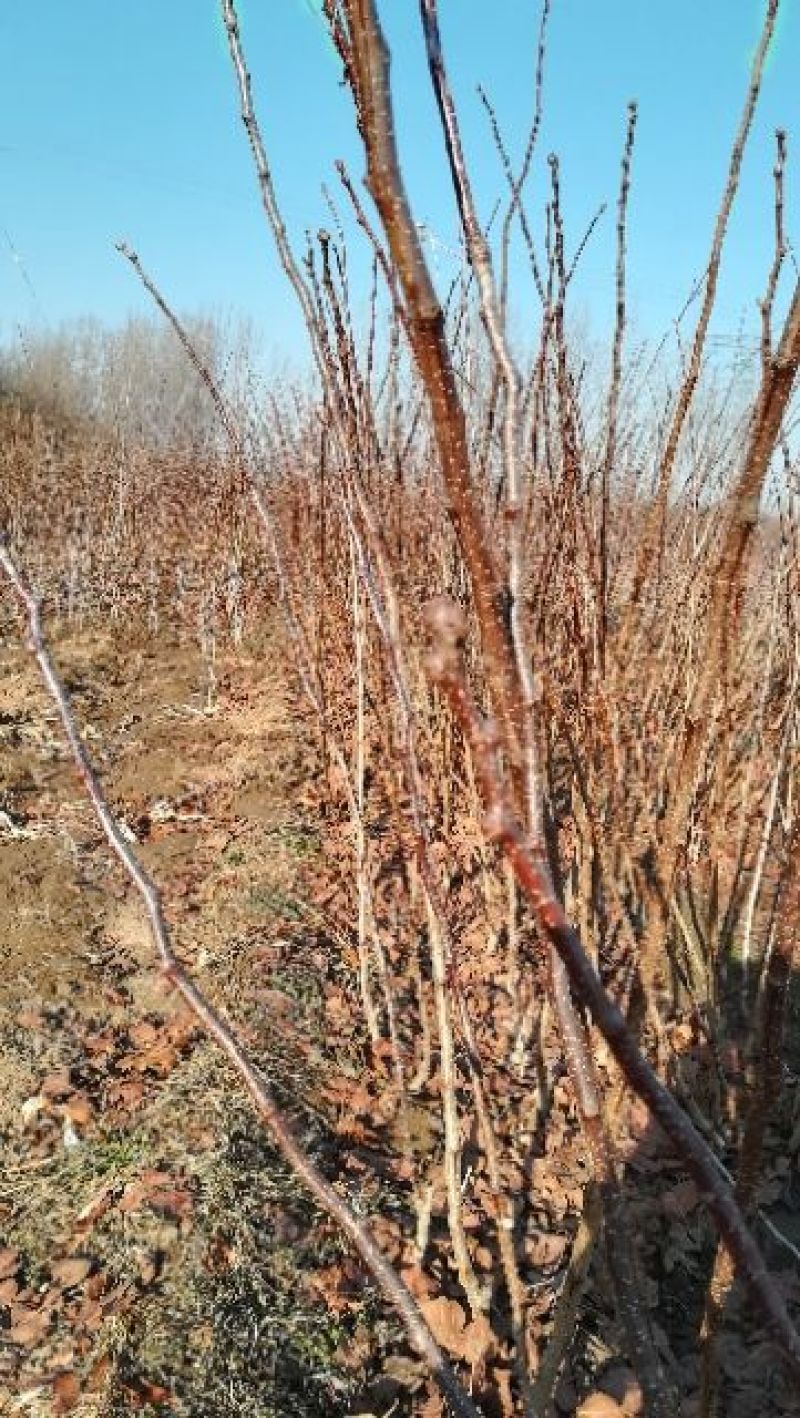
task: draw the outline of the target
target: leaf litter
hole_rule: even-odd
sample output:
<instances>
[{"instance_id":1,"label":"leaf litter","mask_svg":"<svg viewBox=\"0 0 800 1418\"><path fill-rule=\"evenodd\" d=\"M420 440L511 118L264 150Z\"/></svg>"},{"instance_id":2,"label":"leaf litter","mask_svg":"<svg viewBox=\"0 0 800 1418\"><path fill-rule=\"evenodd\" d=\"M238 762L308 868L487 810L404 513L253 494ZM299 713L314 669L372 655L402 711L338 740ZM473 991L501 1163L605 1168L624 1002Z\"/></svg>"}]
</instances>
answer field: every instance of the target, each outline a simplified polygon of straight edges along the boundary
<instances>
[{"instance_id":1,"label":"leaf litter","mask_svg":"<svg viewBox=\"0 0 800 1418\"><path fill-rule=\"evenodd\" d=\"M278 1414L290 1395L295 1413L441 1413L441 1401L330 1225L306 1204L239 1097L235 1084L153 972L147 937L82 808L74 809L64 858L65 764L48 736L39 747L49 773L25 793L26 810L57 864L57 902L68 905L66 926L55 910L42 952L42 922L12 897L16 941L2 979L2 1135L10 1164L0 1203L0 1316L5 1329L0 1390L10 1403L35 1393L42 1413ZM306 749L288 732L284 702L263 685L259 659L230 665L226 734L209 743L209 723L186 715L179 734L163 703L191 698L191 657L179 649L175 685L153 649L136 659L106 646L116 665L115 692L95 718L113 794L164 889L177 944L231 1011L323 1165L356 1194L385 1253L400 1270L440 1344L456 1361L486 1412L503 1418L515 1411L516 1381L497 1291L491 1318L472 1317L449 1264L436 1061L401 1121L386 1044L372 1049L360 1020L346 922L353 917L346 817L331 810ZM550 1096L540 1097L528 1079L486 1063L489 1094L506 1102L496 1127L503 1146L503 1185L514 1198L529 1339L535 1351L546 1348L579 1228L589 1171L575 1108L553 1041ZM628 1203L639 1241L646 1299L667 1361L681 1376L689 1405L698 1380L688 1360L713 1239L698 1194L635 1104L622 1143L629 1170ZM601 1254L594 1260L555 1405L560 1415L636 1414L642 1396L626 1364ZM722 1351L736 1418L790 1412L769 1351L750 1331L740 1297ZM495 1196L476 1137L465 1136L465 1232L473 1265L486 1276L499 1274ZM498 1055L488 1044L513 1028L512 1007L476 949L461 950L457 969L489 1061ZM800 1144L796 1094L787 1089L786 1113L772 1130L761 1204L793 1206ZM468 918L477 843L467 832L458 840L452 904ZM677 1020L674 1052L688 1081L702 1067L693 1031ZM375 922L399 980L404 974L388 915ZM25 879L34 902L43 858L28 859ZM22 702L35 690L12 648ZM0 848L16 871L20 841L8 833ZM134 678L140 703L130 720L113 705L129 701ZM786 1295L798 1299L797 1271L784 1265Z\"/></svg>"}]
</instances>

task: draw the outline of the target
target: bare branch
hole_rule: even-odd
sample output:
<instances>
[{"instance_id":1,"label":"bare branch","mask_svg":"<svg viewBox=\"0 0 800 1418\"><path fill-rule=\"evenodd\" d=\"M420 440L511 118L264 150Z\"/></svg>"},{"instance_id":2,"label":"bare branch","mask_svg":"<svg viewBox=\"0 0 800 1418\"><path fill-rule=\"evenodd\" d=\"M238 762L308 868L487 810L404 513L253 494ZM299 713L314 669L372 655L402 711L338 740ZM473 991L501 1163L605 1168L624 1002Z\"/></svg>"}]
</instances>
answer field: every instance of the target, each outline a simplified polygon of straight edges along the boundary
<instances>
[{"instance_id":1,"label":"bare branch","mask_svg":"<svg viewBox=\"0 0 800 1418\"><path fill-rule=\"evenodd\" d=\"M413 221L397 154L389 84L389 53L378 18L375 0L342 0L349 28L348 74L353 90L367 161L367 184L380 214L405 301L410 343L431 407L433 426L449 506L471 582L486 657L488 675L506 740L515 761L519 762L518 734L520 694L510 641L503 621L501 595L489 541L472 482L464 416L445 335L443 314Z\"/></svg>"},{"instance_id":2,"label":"bare branch","mask_svg":"<svg viewBox=\"0 0 800 1418\"><path fill-rule=\"evenodd\" d=\"M632 601L636 604L651 559L654 535L663 522L681 436L699 379L708 331L716 299L719 273L729 219L738 188L742 163L761 87L765 63L777 20L781 0L767 0L765 16L759 41L753 60L749 85L739 125L731 151L727 180L717 215L706 273L704 295L687 367L675 407L659 471L657 491L652 513L646 524L633 586Z\"/></svg>"}]
</instances>

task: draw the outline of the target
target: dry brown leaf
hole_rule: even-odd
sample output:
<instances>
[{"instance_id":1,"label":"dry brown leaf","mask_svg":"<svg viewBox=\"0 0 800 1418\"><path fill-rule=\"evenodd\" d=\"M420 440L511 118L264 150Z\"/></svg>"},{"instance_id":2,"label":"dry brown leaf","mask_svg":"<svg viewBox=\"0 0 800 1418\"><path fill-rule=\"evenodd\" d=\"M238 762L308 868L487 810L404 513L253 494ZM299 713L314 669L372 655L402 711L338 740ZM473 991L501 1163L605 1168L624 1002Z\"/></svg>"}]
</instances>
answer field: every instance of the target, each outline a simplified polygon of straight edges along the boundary
<instances>
[{"instance_id":1,"label":"dry brown leaf","mask_svg":"<svg viewBox=\"0 0 800 1418\"><path fill-rule=\"evenodd\" d=\"M372 1042L372 1052L373 1060L379 1064L384 1062L387 1066L391 1064L394 1058L394 1046L390 1040L382 1039Z\"/></svg>"},{"instance_id":2,"label":"dry brown leaf","mask_svg":"<svg viewBox=\"0 0 800 1418\"><path fill-rule=\"evenodd\" d=\"M68 1257L54 1263L51 1268L53 1279L67 1289L73 1288L81 1284L88 1276L92 1267L92 1261L86 1256L76 1256Z\"/></svg>"},{"instance_id":3,"label":"dry brown leaf","mask_svg":"<svg viewBox=\"0 0 800 1418\"><path fill-rule=\"evenodd\" d=\"M163 1040L146 1049L140 1050L123 1056L118 1062L118 1067L123 1071L132 1071L143 1073L150 1071L162 1076L172 1071L178 1062L178 1053L168 1041Z\"/></svg>"},{"instance_id":4,"label":"dry brown leaf","mask_svg":"<svg viewBox=\"0 0 800 1418\"><path fill-rule=\"evenodd\" d=\"M270 1014L275 1017L290 1016L297 1012L297 1002L284 991L274 988L264 988L259 993L259 1001Z\"/></svg>"},{"instance_id":5,"label":"dry brown leaf","mask_svg":"<svg viewBox=\"0 0 800 1418\"><path fill-rule=\"evenodd\" d=\"M441 1418L445 1411L443 1399L437 1390L433 1389L424 1401L419 1410L420 1418Z\"/></svg>"},{"instance_id":6,"label":"dry brown leaf","mask_svg":"<svg viewBox=\"0 0 800 1418\"><path fill-rule=\"evenodd\" d=\"M418 1265L412 1265L401 1270L401 1278L412 1295L417 1299L429 1300L431 1292L431 1282L422 1268Z\"/></svg>"},{"instance_id":7,"label":"dry brown leaf","mask_svg":"<svg viewBox=\"0 0 800 1418\"><path fill-rule=\"evenodd\" d=\"M175 1178L168 1172L147 1170L137 1180L128 1184L118 1205L120 1210L126 1213L138 1210L145 1206L166 1215L182 1216L191 1211L193 1204L192 1196L186 1187L176 1182Z\"/></svg>"},{"instance_id":8,"label":"dry brown leaf","mask_svg":"<svg viewBox=\"0 0 800 1418\"><path fill-rule=\"evenodd\" d=\"M621 1405L624 1413L630 1418L641 1418L645 1413L645 1404L643 1392L637 1381L635 1388L629 1389L624 1398Z\"/></svg>"},{"instance_id":9,"label":"dry brown leaf","mask_svg":"<svg viewBox=\"0 0 800 1418\"><path fill-rule=\"evenodd\" d=\"M181 1012L166 1025L166 1034L170 1042L177 1047L182 1048L199 1034L196 1018L190 1012Z\"/></svg>"},{"instance_id":10,"label":"dry brown leaf","mask_svg":"<svg viewBox=\"0 0 800 1418\"><path fill-rule=\"evenodd\" d=\"M77 1377L74 1372L66 1372L58 1375L53 1383L54 1412L58 1414L68 1413L75 1407L80 1398L80 1385Z\"/></svg>"},{"instance_id":11,"label":"dry brown leaf","mask_svg":"<svg viewBox=\"0 0 800 1418\"><path fill-rule=\"evenodd\" d=\"M461 1357L463 1353L464 1333L466 1326L466 1317L464 1311L459 1303L444 1296L421 1302L420 1309L436 1341L451 1354Z\"/></svg>"},{"instance_id":12,"label":"dry brown leaf","mask_svg":"<svg viewBox=\"0 0 800 1418\"><path fill-rule=\"evenodd\" d=\"M71 1371L75 1361L75 1348L73 1344L66 1342L60 1348L56 1348L50 1356L50 1370L51 1374L56 1374L63 1371L66 1372Z\"/></svg>"},{"instance_id":13,"label":"dry brown leaf","mask_svg":"<svg viewBox=\"0 0 800 1418\"><path fill-rule=\"evenodd\" d=\"M340 1314L351 1308L354 1299L362 1294L364 1283L363 1273L355 1262L346 1258L329 1265L318 1268L308 1278L309 1287L321 1294L332 1312Z\"/></svg>"},{"instance_id":14,"label":"dry brown leaf","mask_svg":"<svg viewBox=\"0 0 800 1418\"><path fill-rule=\"evenodd\" d=\"M135 1180L127 1184L119 1204L119 1209L124 1212L135 1210L145 1203L153 1192L162 1187L169 1187L174 1183L170 1172L147 1169Z\"/></svg>"},{"instance_id":15,"label":"dry brown leaf","mask_svg":"<svg viewBox=\"0 0 800 1418\"><path fill-rule=\"evenodd\" d=\"M131 1040L139 1049L149 1047L159 1039L159 1030L152 1022L144 1020L133 1024L128 1032Z\"/></svg>"},{"instance_id":16,"label":"dry brown leaf","mask_svg":"<svg viewBox=\"0 0 800 1418\"><path fill-rule=\"evenodd\" d=\"M115 1039L111 1031L86 1035L83 1041L84 1047L88 1053L101 1059L115 1053Z\"/></svg>"},{"instance_id":17,"label":"dry brown leaf","mask_svg":"<svg viewBox=\"0 0 800 1418\"><path fill-rule=\"evenodd\" d=\"M85 1385L87 1392L94 1393L103 1388L111 1372L112 1362L109 1355L103 1354L89 1369Z\"/></svg>"},{"instance_id":18,"label":"dry brown leaf","mask_svg":"<svg viewBox=\"0 0 800 1418\"><path fill-rule=\"evenodd\" d=\"M486 1357L495 1344L495 1337L491 1325L485 1316L481 1315L471 1321L465 1329L460 1341L460 1357L474 1367L481 1363Z\"/></svg>"},{"instance_id":19,"label":"dry brown leaf","mask_svg":"<svg viewBox=\"0 0 800 1418\"><path fill-rule=\"evenodd\" d=\"M93 1300L98 1299L103 1293L107 1280L107 1276L99 1270L87 1278L85 1286L85 1293L88 1299Z\"/></svg>"},{"instance_id":20,"label":"dry brown leaf","mask_svg":"<svg viewBox=\"0 0 800 1418\"><path fill-rule=\"evenodd\" d=\"M171 1188L161 1188L154 1192L148 1199L149 1204L153 1210L168 1216L184 1216L193 1209L193 1200L191 1194L185 1187L176 1186Z\"/></svg>"},{"instance_id":21,"label":"dry brown leaf","mask_svg":"<svg viewBox=\"0 0 800 1418\"><path fill-rule=\"evenodd\" d=\"M0 1282L0 1305L8 1305L14 1302L17 1297L19 1290L17 1279L10 1277Z\"/></svg>"},{"instance_id":22,"label":"dry brown leaf","mask_svg":"<svg viewBox=\"0 0 800 1418\"><path fill-rule=\"evenodd\" d=\"M101 1305L103 1315L116 1314L130 1307L136 1298L135 1287L129 1283L121 1283L103 1295Z\"/></svg>"},{"instance_id":23,"label":"dry brown leaf","mask_svg":"<svg viewBox=\"0 0 800 1418\"><path fill-rule=\"evenodd\" d=\"M45 1292L38 1297L38 1300L41 1310L49 1313L62 1307L64 1302L64 1292L61 1286L57 1282L48 1288Z\"/></svg>"},{"instance_id":24,"label":"dry brown leaf","mask_svg":"<svg viewBox=\"0 0 800 1418\"><path fill-rule=\"evenodd\" d=\"M80 1307L75 1318L76 1326L90 1333L98 1332L104 1321L104 1311L100 1302L96 1300L86 1300Z\"/></svg>"},{"instance_id":25,"label":"dry brown leaf","mask_svg":"<svg viewBox=\"0 0 800 1418\"><path fill-rule=\"evenodd\" d=\"M119 1106L125 1110L134 1111L142 1101L144 1096L144 1085L141 1079L132 1079L115 1081L108 1089L108 1100L110 1104Z\"/></svg>"},{"instance_id":26,"label":"dry brown leaf","mask_svg":"<svg viewBox=\"0 0 800 1418\"><path fill-rule=\"evenodd\" d=\"M512 1391L512 1376L510 1370L502 1367L497 1367L493 1374L495 1390L500 1411L504 1418L510 1418L515 1412L515 1403Z\"/></svg>"},{"instance_id":27,"label":"dry brown leaf","mask_svg":"<svg viewBox=\"0 0 800 1418\"><path fill-rule=\"evenodd\" d=\"M625 1410L609 1395L598 1391L591 1394L581 1402L575 1413L575 1418L625 1418Z\"/></svg>"},{"instance_id":28,"label":"dry brown leaf","mask_svg":"<svg viewBox=\"0 0 800 1418\"><path fill-rule=\"evenodd\" d=\"M394 1218L383 1216L378 1216L373 1223L373 1231L376 1241L392 1264L396 1264L400 1257L403 1249L403 1236L400 1226Z\"/></svg>"},{"instance_id":29,"label":"dry brown leaf","mask_svg":"<svg viewBox=\"0 0 800 1418\"><path fill-rule=\"evenodd\" d=\"M75 1091L70 1079L68 1070L59 1070L46 1076L42 1082L39 1091L41 1095L47 1099L55 1101L61 1100L67 1097Z\"/></svg>"},{"instance_id":30,"label":"dry brown leaf","mask_svg":"<svg viewBox=\"0 0 800 1418\"><path fill-rule=\"evenodd\" d=\"M12 1322L10 1327L6 1332L7 1338L13 1343L26 1348L32 1347L38 1343L48 1331L50 1323L50 1314L46 1311L28 1311L23 1309L12 1313Z\"/></svg>"},{"instance_id":31,"label":"dry brown leaf","mask_svg":"<svg viewBox=\"0 0 800 1418\"><path fill-rule=\"evenodd\" d=\"M84 1093L76 1093L71 1097L67 1099L62 1108L63 1115L79 1126L84 1126L89 1123L93 1115L93 1109L90 1101Z\"/></svg>"},{"instance_id":32,"label":"dry brown leaf","mask_svg":"<svg viewBox=\"0 0 800 1418\"><path fill-rule=\"evenodd\" d=\"M0 1280L4 1280L15 1275L20 1265L20 1255L18 1250L14 1248L5 1248L0 1250Z\"/></svg>"},{"instance_id":33,"label":"dry brown leaf","mask_svg":"<svg viewBox=\"0 0 800 1418\"><path fill-rule=\"evenodd\" d=\"M131 1397L140 1401L141 1406L150 1405L164 1405L171 1404L173 1396L171 1392L161 1385L144 1380L138 1380L135 1390L130 1390Z\"/></svg>"},{"instance_id":34,"label":"dry brown leaf","mask_svg":"<svg viewBox=\"0 0 800 1418\"><path fill-rule=\"evenodd\" d=\"M19 1026L26 1029L37 1030L43 1028L45 1022L41 1013L34 1008L24 1008L17 1016L17 1022Z\"/></svg>"}]
</instances>

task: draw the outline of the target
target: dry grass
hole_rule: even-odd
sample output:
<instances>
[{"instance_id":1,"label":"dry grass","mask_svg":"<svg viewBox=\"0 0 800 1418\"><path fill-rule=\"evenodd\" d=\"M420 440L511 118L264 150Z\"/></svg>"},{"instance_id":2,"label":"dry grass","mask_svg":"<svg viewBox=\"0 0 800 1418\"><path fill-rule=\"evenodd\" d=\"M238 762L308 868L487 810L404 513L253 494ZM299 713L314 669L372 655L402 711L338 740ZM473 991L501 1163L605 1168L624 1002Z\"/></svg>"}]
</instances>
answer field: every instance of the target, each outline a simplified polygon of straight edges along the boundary
<instances>
[{"instance_id":1,"label":"dry grass","mask_svg":"<svg viewBox=\"0 0 800 1418\"><path fill-rule=\"evenodd\" d=\"M359 1386L369 1360L363 1335L358 1360L351 1352L359 1320L330 1315L313 1278L342 1248L305 1201L211 1050L196 1040L143 1072L118 1063L135 1048L137 1025L159 1037L179 1015L154 972L148 935L140 910L106 860L26 658L10 642L3 648L3 830L0 836L0 871L10 887L0 909L2 941L0 1121L6 1164L0 1199L4 1244L17 1250L26 1287L46 1296L52 1265L65 1255L88 1253L103 1282L99 1321L62 1296L38 1342L8 1345L0 1381L5 1411L41 1415L59 1411L51 1382L62 1370L81 1374L81 1416L164 1409L146 1395L170 1392L173 1412L239 1415L286 1412L321 1415ZM180 946L255 1043L257 1054L311 1137L324 1138L323 1059L286 1054L285 1027L311 1048L322 1036L320 998L303 958L298 926L298 875L318 846L291 799L299 751L286 722L286 685L281 675L261 683L261 664L279 652L280 641L263 637L245 653L220 655L216 708L206 712L205 662L195 646L143 637L138 650L112 633L72 631L58 649L114 799L153 870L167 881ZM178 1178L192 1199L187 1213L118 1209L125 1191L154 1170ZM65 1070L91 1113L67 1136L63 1100L40 1106L42 1081ZM77 1219L107 1189L114 1202L88 1228Z\"/></svg>"}]
</instances>

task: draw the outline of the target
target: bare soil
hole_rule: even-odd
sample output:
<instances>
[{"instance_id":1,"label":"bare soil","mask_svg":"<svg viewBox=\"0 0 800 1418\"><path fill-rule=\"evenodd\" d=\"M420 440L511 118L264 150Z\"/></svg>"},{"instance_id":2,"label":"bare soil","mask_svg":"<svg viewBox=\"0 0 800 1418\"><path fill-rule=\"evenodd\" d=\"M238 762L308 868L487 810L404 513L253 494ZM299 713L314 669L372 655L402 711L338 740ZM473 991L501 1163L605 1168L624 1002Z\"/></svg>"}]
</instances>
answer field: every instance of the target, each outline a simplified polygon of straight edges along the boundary
<instances>
[{"instance_id":1,"label":"bare soil","mask_svg":"<svg viewBox=\"0 0 800 1418\"><path fill-rule=\"evenodd\" d=\"M137 1412L234 1415L336 1412L359 1381L358 1318L339 1323L314 1279L340 1251L338 1240L300 1197L226 1069L160 979L140 902L107 848L70 760L32 658L13 639L0 644L0 1130L5 1165L0 1183L0 1413L38 1415ZM297 880L317 844L296 803L301 753L292 728L283 644L269 630L256 648L220 659L213 678L195 645L143 637L136 643L90 629L59 638L56 656L110 798L162 892L176 947L214 997L229 1010L312 1143L319 1106L316 1051L318 998ZM346 1376L339 1355L346 1338Z\"/></svg>"}]
</instances>

